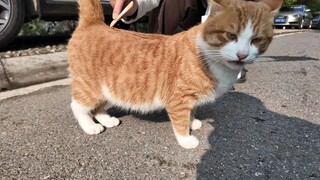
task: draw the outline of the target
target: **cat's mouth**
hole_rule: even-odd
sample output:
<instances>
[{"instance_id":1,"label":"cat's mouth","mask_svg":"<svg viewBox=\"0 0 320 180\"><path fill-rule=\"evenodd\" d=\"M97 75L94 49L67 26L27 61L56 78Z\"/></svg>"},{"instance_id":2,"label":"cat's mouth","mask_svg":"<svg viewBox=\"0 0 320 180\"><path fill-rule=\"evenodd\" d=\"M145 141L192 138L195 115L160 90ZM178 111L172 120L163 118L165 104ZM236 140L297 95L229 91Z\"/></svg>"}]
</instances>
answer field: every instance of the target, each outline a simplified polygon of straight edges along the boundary
<instances>
[{"instance_id":1,"label":"cat's mouth","mask_svg":"<svg viewBox=\"0 0 320 180\"><path fill-rule=\"evenodd\" d=\"M229 63L233 65L239 65L240 66L245 65L245 62L238 60L240 61L226 61Z\"/></svg>"},{"instance_id":2,"label":"cat's mouth","mask_svg":"<svg viewBox=\"0 0 320 180\"><path fill-rule=\"evenodd\" d=\"M239 61L234 61L226 60L225 65L226 65L230 68L236 70L242 69L246 63L246 62L238 60Z\"/></svg>"}]
</instances>

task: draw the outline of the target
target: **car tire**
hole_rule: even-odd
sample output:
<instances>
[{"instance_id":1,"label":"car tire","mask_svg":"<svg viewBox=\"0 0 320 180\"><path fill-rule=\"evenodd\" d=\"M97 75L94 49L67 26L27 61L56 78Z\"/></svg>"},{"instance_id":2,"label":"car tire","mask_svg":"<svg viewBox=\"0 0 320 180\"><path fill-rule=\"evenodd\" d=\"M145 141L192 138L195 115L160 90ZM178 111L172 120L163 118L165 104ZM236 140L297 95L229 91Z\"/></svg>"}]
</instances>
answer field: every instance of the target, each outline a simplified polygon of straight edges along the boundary
<instances>
[{"instance_id":1,"label":"car tire","mask_svg":"<svg viewBox=\"0 0 320 180\"><path fill-rule=\"evenodd\" d=\"M304 24L304 20L302 19L299 24L298 27L299 29L303 29L304 25L302 24Z\"/></svg>"},{"instance_id":2,"label":"car tire","mask_svg":"<svg viewBox=\"0 0 320 180\"><path fill-rule=\"evenodd\" d=\"M19 32L20 31L25 19L25 12L24 3L23 5L24 0L4 0L6 1L1 1L0 8L0 20L1 18L0 25L0 49L4 48L8 45L15 39Z\"/></svg>"}]
</instances>

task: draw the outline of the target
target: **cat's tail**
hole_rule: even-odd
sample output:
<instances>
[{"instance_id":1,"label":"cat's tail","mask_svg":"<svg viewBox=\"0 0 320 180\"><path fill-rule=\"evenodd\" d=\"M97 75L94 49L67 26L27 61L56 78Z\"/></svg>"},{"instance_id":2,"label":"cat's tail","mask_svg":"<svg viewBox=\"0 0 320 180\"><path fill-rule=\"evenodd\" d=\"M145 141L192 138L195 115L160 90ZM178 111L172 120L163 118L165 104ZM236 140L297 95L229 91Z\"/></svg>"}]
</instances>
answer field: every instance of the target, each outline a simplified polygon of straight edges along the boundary
<instances>
[{"instance_id":1,"label":"cat's tail","mask_svg":"<svg viewBox=\"0 0 320 180\"><path fill-rule=\"evenodd\" d=\"M100 0L78 0L79 8L79 26L83 26L100 23L104 23L104 15L102 6Z\"/></svg>"}]
</instances>

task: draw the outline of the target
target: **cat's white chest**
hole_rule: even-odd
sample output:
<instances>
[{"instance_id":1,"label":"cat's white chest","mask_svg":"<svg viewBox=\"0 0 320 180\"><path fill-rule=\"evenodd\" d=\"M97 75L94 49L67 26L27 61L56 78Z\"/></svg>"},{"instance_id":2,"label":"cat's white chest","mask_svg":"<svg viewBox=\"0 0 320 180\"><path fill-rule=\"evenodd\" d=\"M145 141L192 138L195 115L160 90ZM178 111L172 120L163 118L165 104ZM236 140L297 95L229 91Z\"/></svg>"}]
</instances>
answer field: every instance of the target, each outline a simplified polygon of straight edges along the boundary
<instances>
[{"instance_id":1,"label":"cat's white chest","mask_svg":"<svg viewBox=\"0 0 320 180\"><path fill-rule=\"evenodd\" d=\"M222 64L221 64L215 63L217 64L211 65L209 63L211 74L212 72L213 76L217 79L218 83L216 88L210 93L208 95L201 98L199 100L197 104L199 105L215 101L215 99L219 97L225 93L232 88L237 79L237 77L240 72L240 70L234 70L230 69Z\"/></svg>"},{"instance_id":2,"label":"cat's white chest","mask_svg":"<svg viewBox=\"0 0 320 180\"><path fill-rule=\"evenodd\" d=\"M237 79L238 75L240 72L240 70L232 70L222 65L216 65L216 67L210 67L212 68L212 72L218 81L218 85L214 93L216 98L220 96L232 88ZM224 67L221 67L222 66Z\"/></svg>"}]
</instances>

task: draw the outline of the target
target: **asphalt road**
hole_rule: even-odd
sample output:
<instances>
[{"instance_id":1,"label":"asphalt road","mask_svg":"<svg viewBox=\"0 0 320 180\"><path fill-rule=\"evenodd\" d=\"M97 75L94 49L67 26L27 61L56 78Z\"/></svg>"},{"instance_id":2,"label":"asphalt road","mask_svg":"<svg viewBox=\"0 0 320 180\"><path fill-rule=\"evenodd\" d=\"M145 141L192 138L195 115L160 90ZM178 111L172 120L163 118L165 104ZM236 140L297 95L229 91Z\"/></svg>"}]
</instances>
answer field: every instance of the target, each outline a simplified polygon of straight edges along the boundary
<instances>
[{"instance_id":1,"label":"asphalt road","mask_svg":"<svg viewBox=\"0 0 320 180\"><path fill-rule=\"evenodd\" d=\"M196 116L203 121L203 128L192 133L200 139L200 145L194 150L185 150L178 145L174 137L171 125L165 112L154 113L149 115L131 114L115 109L107 110L112 114L120 118L122 122L120 126L105 131L101 134L93 136L86 135L79 127L71 112L70 105L70 88L66 86L51 87L28 95L20 96L0 101L0 179L155 179L292 179L320 179L320 66L320 31L314 31L275 38L273 43L266 54L260 58L256 63L249 66L248 79L246 83L236 85L236 90L228 93L217 101L199 108Z\"/></svg>"}]
</instances>

